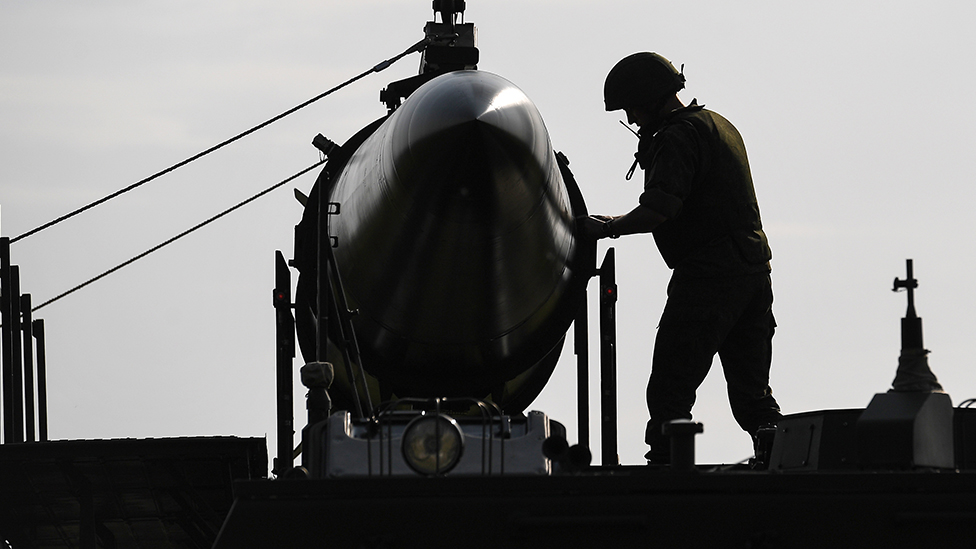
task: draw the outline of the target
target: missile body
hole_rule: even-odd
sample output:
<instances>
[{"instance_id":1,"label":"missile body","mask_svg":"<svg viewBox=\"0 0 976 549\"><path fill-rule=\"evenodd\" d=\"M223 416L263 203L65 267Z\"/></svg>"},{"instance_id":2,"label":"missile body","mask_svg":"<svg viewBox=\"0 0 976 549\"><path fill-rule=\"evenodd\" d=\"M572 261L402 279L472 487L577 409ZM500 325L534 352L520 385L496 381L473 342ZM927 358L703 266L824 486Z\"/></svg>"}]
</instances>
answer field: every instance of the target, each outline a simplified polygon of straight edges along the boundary
<instances>
[{"instance_id":1,"label":"missile body","mask_svg":"<svg viewBox=\"0 0 976 549\"><path fill-rule=\"evenodd\" d=\"M574 238L574 217L585 214L585 206L568 169L558 161L539 111L520 89L497 75L475 70L451 72L435 78L414 92L398 110L355 135L328 164L314 187L296 234L296 264L301 272L296 302L300 344L307 362L313 360L315 341L326 342L319 349L335 347L315 334L316 288L328 287L323 277L317 285L319 245L329 245L328 234L338 239L334 252L349 307L358 311L353 322L375 401L391 397L488 397L510 412L523 410L542 389L558 358L565 332L582 303L583 290L592 270L594 246ZM321 216L319 201L339 204L339 215ZM333 398L342 403L341 380ZM336 353L329 352L328 361L337 362Z\"/></svg>"}]
</instances>

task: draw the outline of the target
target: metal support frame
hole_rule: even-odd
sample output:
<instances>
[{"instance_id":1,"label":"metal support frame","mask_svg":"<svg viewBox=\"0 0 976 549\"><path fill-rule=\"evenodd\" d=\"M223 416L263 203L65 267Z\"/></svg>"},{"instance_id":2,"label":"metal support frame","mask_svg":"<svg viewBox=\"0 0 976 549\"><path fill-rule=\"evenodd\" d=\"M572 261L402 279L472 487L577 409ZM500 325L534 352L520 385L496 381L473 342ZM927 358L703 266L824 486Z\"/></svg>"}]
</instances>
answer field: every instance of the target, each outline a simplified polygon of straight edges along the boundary
<instances>
[{"instance_id":1,"label":"metal support frame","mask_svg":"<svg viewBox=\"0 0 976 549\"><path fill-rule=\"evenodd\" d=\"M366 380L358 341L352 319L358 312L349 309L332 246L327 248L327 291L330 297L328 301L331 306L326 312L326 316L333 316L335 321L334 330L352 388L356 416L362 418L371 417L373 413L373 407ZM338 204L330 202L336 206L335 212L338 212Z\"/></svg>"},{"instance_id":2,"label":"metal support frame","mask_svg":"<svg viewBox=\"0 0 976 549\"><path fill-rule=\"evenodd\" d=\"M293 359L295 355L295 321L291 310L293 306L291 298L291 276L289 268L281 252L275 251L275 275L274 306L276 313L276 378L277 410L277 456L274 461L273 472L280 477L292 469L294 464L294 423L293 394L294 388Z\"/></svg>"},{"instance_id":3,"label":"metal support frame","mask_svg":"<svg viewBox=\"0 0 976 549\"><path fill-rule=\"evenodd\" d=\"M589 449L589 395L588 386L589 382L588 375L589 362L588 357L589 348L588 343L588 297L587 292L584 288L584 298L581 306L574 321L574 349L577 359L577 411L578 433L578 444Z\"/></svg>"},{"instance_id":4,"label":"metal support frame","mask_svg":"<svg viewBox=\"0 0 976 549\"><path fill-rule=\"evenodd\" d=\"M328 244L325 248L325 265L322 265L322 244L318 246L319 253L317 269L319 285L317 292L318 305L317 309L319 333L316 339L321 344L323 337L334 336L334 341L340 349L346 369L346 374L352 386L355 416L361 418L372 417L374 412L362 362L358 341L352 319L358 312L349 308L333 248L339 246L338 237L331 235L331 222L327 225ZM341 214L341 205L336 202L327 202L325 212L329 219ZM335 321L331 333L327 328L330 316ZM327 361L327 357L317 356L315 360ZM323 305L323 289L326 293ZM319 213L320 219L323 212L321 207ZM325 353L317 351L317 355ZM324 281L325 288L321 288Z\"/></svg>"},{"instance_id":5,"label":"metal support frame","mask_svg":"<svg viewBox=\"0 0 976 549\"><path fill-rule=\"evenodd\" d=\"M9 284L10 292L8 304L8 317L4 322L5 326L9 323L11 333L10 346L12 358L10 384L13 428L10 437L5 441L15 443L24 442L24 384L22 364L22 342L19 336L21 331L20 312L20 285L19 266L11 265L9 269Z\"/></svg>"},{"instance_id":6,"label":"metal support frame","mask_svg":"<svg viewBox=\"0 0 976 549\"><path fill-rule=\"evenodd\" d=\"M26 442L36 442L35 421L34 380L33 326L31 311L31 294L23 294L20 299L20 308L22 333L23 377L24 421L26 429Z\"/></svg>"},{"instance_id":7,"label":"metal support frame","mask_svg":"<svg viewBox=\"0 0 976 549\"><path fill-rule=\"evenodd\" d=\"M35 342L36 352L37 400L38 440L42 442L48 441L47 395L46 390L46 360L45 341L44 322L41 318L32 321L32 331Z\"/></svg>"},{"instance_id":8,"label":"metal support frame","mask_svg":"<svg viewBox=\"0 0 976 549\"><path fill-rule=\"evenodd\" d=\"M2 337L0 341L0 351L2 351L2 368L0 382L2 388L3 442L12 442L14 435L13 397L14 388L13 383L14 358L12 353L11 304L10 257L9 238L4 237L0 239L0 333Z\"/></svg>"},{"instance_id":9,"label":"metal support frame","mask_svg":"<svg viewBox=\"0 0 976 549\"><path fill-rule=\"evenodd\" d=\"M619 456L617 450L616 362L616 327L615 306L617 299L617 287L615 281L615 249L610 247L598 271L600 280L600 324L601 346L601 407L602 465L619 465Z\"/></svg>"},{"instance_id":10,"label":"metal support frame","mask_svg":"<svg viewBox=\"0 0 976 549\"><path fill-rule=\"evenodd\" d=\"M0 377L3 422L2 427L2 443L13 443L47 441L46 359L43 321L32 319L32 305L30 293L21 295L19 267L10 263L10 239L3 236L0 240L0 335L0 345L2 349Z\"/></svg>"},{"instance_id":11,"label":"metal support frame","mask_svg":"<svg viewBox=\"0 0 976 549\"><path fill-rule=\"evenodd\" d=\"M315 360L325 362L324 338L328 337L330 316L336 321L333 327L353 389L357 417L370 417L373 412L357 339L351 319L357 312L349 310L332 247L338 244L338 238L327 234L326 246L318 242L316 312L317 316L316 355ZM287 475L294 467L294 426L293 389L294 384L293 361L296 354L295 341L295 318L292 312L291 275L288 264L280 251L276 251L274 305L276 312L276 380L278 433L277 450L273 472L279 476ZM340 204L331 202L322 204L320 194L318 235L321 235L321 217L340 214Z\"/></svg>"}]
</instances>

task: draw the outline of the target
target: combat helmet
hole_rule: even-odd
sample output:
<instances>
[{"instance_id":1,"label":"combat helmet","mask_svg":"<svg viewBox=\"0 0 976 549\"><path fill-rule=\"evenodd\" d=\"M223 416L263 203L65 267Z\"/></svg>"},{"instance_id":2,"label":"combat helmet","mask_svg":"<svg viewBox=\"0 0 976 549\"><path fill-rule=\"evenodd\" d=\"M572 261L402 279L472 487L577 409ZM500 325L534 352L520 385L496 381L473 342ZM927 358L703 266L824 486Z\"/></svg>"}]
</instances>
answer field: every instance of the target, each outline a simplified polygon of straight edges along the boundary
<instances>
[{"instance_id":1,"label":"combat helmet","mask_svg":"<svg viewBox=\"0 0 976 549\"><path fill-rule=\"evenodd\" d=\"M619 61L609 72L605 82L604 93L606 110L610 111L643 106L655 102L684 88L685 80L683 73L676 70L669 60L658 54L649 52L640 52L628 56Z\"/></svg>"}]
</instances>

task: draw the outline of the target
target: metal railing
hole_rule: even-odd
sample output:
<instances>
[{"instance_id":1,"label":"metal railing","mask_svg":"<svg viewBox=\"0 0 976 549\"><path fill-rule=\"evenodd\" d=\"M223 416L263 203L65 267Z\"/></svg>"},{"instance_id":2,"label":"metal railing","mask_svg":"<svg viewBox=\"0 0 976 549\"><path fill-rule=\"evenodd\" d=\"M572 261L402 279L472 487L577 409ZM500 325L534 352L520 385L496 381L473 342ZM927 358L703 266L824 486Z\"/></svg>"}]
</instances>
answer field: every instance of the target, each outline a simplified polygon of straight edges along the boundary
<instances>
[{"instance_id":1,"label":"metal railing","mask_svg":"<svg viewBox=\"0 0 976 549\"><path fill-rule=\"evenodd\" d=\"M46 382L46 363L43 320L32 319L31 294L21 294L19 267L11 264L9 238L3 236L0 240L0 322L0 348L2 352L2 369L0 375L3 425L1 443L22 443L48 440Z\"/></svg>"}]
</instances>

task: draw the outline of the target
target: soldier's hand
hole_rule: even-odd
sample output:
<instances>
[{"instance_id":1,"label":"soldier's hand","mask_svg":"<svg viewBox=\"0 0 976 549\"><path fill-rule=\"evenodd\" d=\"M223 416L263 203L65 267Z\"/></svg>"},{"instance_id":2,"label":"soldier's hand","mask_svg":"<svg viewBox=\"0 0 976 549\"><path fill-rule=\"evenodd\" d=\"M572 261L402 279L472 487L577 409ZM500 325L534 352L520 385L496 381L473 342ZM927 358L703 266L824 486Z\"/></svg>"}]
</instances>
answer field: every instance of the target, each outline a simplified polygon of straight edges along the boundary
<instances>
[{"instance_id":1,"label":"soldier's hand","mask_svg":"<svg viewBox=\"0 0 976 549\"><path fill-rule=\"evenodd\" d=\"M596 240L606 236L603 227L607 220L612 219L612 216L606 216L594 215L592 216L581 216L576 219L578 226L578 235L582 238Z\"/></svg>"}]
</instances>

